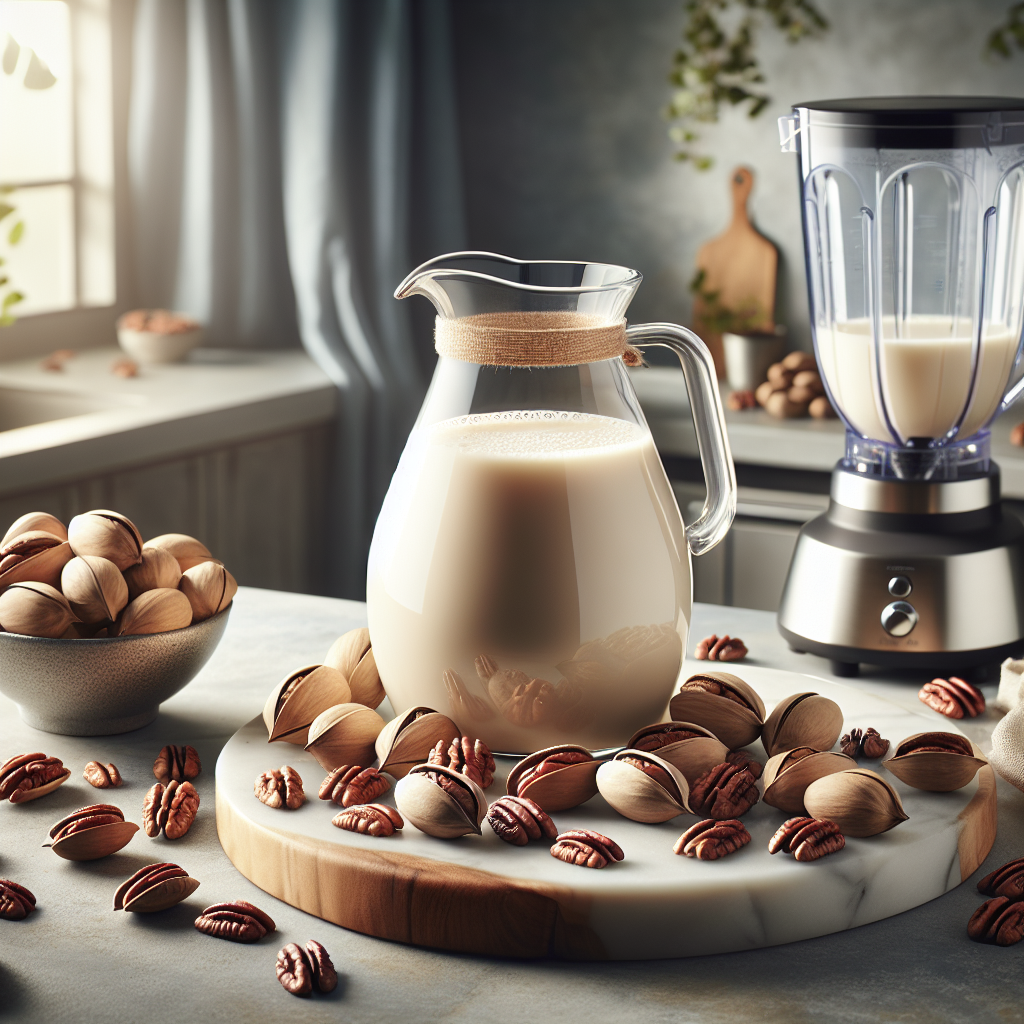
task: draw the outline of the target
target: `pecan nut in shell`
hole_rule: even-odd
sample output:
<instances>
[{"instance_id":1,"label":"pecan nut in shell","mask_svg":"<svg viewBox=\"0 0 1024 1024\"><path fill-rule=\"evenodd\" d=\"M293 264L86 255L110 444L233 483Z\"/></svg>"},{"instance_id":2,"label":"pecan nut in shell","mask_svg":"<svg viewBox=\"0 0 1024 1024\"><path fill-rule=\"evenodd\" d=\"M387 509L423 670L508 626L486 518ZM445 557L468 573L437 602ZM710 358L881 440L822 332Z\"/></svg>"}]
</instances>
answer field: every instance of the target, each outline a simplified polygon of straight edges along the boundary
<instances>
[{"instance_id":1,"label":"pecan nut in shell","mask_svg":"<svg viewBox=\"0 0 1024 1024\"><path fill-rule=\"evenodd\" d=\"M845 838L836 823L827 819L817 819L807 816L790 818L780 827L769 842L769 853L774 854L780 852L791 853L797 861L805 862L815 860L840 850L845 847Z\"/></svg>"},{"instance_id":2,"label":"pecan nut in shell","mask_svg":"<svg viewBox=\"0 0 1024 1024\"><path fill-rule=\"evenodd\" d=\"M35 908L36 902L35 896L25 887L8 879L0 879L0 919L16 921L25 919Z\"/></svg>"},{"instance_id":3,"label":"pecan nut in shell","mask_svg":"<svg viewBox=\"0 0 1024 1024\"><path fill-rule=\"evenodd\" d=\"M69 778L71 773L59 758L49 757L42 753L37 752L13 757L0 766L0 802L6 799L13 803L23 803L37 798L55 789Z\"/></svg>"},{"instance_id":4,"label":"pecan nut in shell","mask_svg":"<svg viewBox=\"0 0 1024 1024\"><path fill-rule=\"evenodd\" d=\"M694 813L704 814L719 821L741 817L760 799L755 777L747 769L726 762L716 766L697 779L690 791L689 804Z\"/></svg>"},{"instance_id":5,"label":"pecan nut in shell","mask_svg":"<svg viewBox=\"0 0 1024 1024\"><path fill-rule=\"evenodd\" d=\"M934 710L950 718L957 719L968 717L977 717L985 711L986 703L982 692L963 679L951 675L950 679L936 678L923 686L919 692L919 699Z\"/></svg>"},{"instance_id":6,"label":"pecan nut in shell","mask_svg":"<svg viewBox=\"0 0 1024 1024\"><path fill-rule=\"evenodd\" d=\"M744 824L737 819L721 820L711 818L698 822L680 836L674 846L674 853L702 860L718 860L750 843L751 837Z\"/></svg>"},{"instance_id":7,"label":"pecan nut in shell","mask_svg":"<svg viewBox=\"0 0 1024 1024\"><path fill-rule=\"evenodd\" d=\"M158 781L165 783L172 781L182 782L196 779L201 771L201 763L198 753L195 748L189 745L165 745L160 751L153 764L153 772Z\"/></svg>"},{"instance_id":8,"label":"pecan nut in shell","mask_svg":"<svg viewBox=\"0 0 1024 1024\"><path fill-rule=\"evenodd\" d=\"M363 768L357 765L343 765L330 773L321 783L318 795L321 800L331 801L342 807L349 807L354 805L373 802L390 788L390 781L375 767Z\"/></svg>"},{"instance_id":9,"label":"pecan nut in shell","mask_svg":"<svg viewBox=\"0 0 1024 1024\"><path fill-rule=\"evenodd\" d=\"M623 851L613 840L596 831L585 829L567 830L558 835L550 850L552 856L565 862L577 866L598 869L603 868L613 861L622 861L624 857Z\"/></svg>"},{"instance_id":10,"label":"pecan nut in shell","mask_svg":"<svg viewBox=\"0 0 1024 1024\"><path fill-rule=\"evenodd\" d=\"M333 992L337 985L337 975L329 955L323 945L315 940L309 940L304 948L295 943L288 943L277 954L276 972L278 980L285 989L292 994L300 996L310 995L314 990L323 993Z\"/></svg>"},{"instance_id":11,"label":"pecan nut in shell","mask_svg":"<svg viewBox=\"0 0 1024 1024\"><path fill-rule=\"evenodd\" d=\"M531 840L546 838L552 840L557 839L558 831L551 818L536 802L528 798L505 796L491 804L487 814L487 820L495 834L504 841L517 846L524 846Z\"/></svg>"},{"instance_id":12,"label":"pecan nut in shell","mask_svg":"<svg viewBox=\"0 0 1024 1024\"><path fill-rule=\"evenodd\" d=\"M756 779L760 779L764 769L764 765L743 749L735 751L730 751L726 756L727 763L735 765L746 770Z\"/></svg>"},{"instance_id":13,"label":"pecan nut in shell","mask_svg":"<svg viewBox=\"0 0 1024 1024\"><path fill-rule=\"evenodd\" d=\"M382 804L351 805L340 812L331 820L333 825L341 829L377 837L388 837L404 827L404 821L401 815L396 809Z\"/></svg>"},{"instance_id":14,"label":"pecan nut in shell","mask_svg":"<svg viewBox=\"0 0 1024 1024\"><path fill-rule=\"evenodd\" d=\"M974 941L1003 946L1013 945L1024 939L1024 901L1009 899L1003 896L998 896L983 903L970 918L967 928L968 936Z\"/></svg>"},{"instance_id":15,"label":"pecan nut in shell","mask_svg":"<svg viewBox=\"0 0 1024 1024\"><path fill-rule=\"evenodd\" d=\"M254 784L254 793L261 802L273 808L294 810L301 806L305 801L302 779L298 772L290 766L286 765L278 769L260 773Z\"/></svg>"},{"instance_id":16,"label":"pecan nut in shell","mask_svg":"<svg viewBox=\"0 0 1024 1024\"><path fill-rule=\"evenodd\" d=\"M268 933L276 930L276 925L270 916L244 899L210 905L195 921L193 926L201 932L216 937L244 943L256 942Z\"/></svg>"},{"instance_id":17,"label":"pecan nut in shell","mask_svg":"<svg viewBox=\"0 0 1024 1024\"><path fill-rule=\"evenodd\" d=\"M991 897L1002 896L1012 900L1024 900L1024 858L1019 858L1005 864L980 880L977 886L978 892Z\"/></svg>"},{"instance_id":18,"label":"pecan nut in shell","mask_svg":"<svg viewBox=\"0 0 1024 1024\"><path fill-rule=\"evenodd\" d=\"M144 830L149 837L154 838L163 832L167 839L175 840L184 836L191 827L197 815L200 802L199 794L190 782L171 781L165 785L157 783L149 790L144 800L143 813Z\"/></svg>"},{"instance_id":19,"label":"pecan nut in shell","mask_svg":"<svg viewBox=\"0 0 1024 1024\"><path fill-rule=\"evenodd\" d=\"M83 776L86 781L95 788L114 788L119 787L123 784L123 780L116 766L112 763L104 764L97 761L91 761L84 767Z\"/></svg>"},{"instance_id":20,"label":"pecan nut in shell","mask_svg":"<svg viewBox=\"0 0 1024 1024\"><path fill-rule=\"evenodd\" d=\"M495 767L494 757L485 743L481 740L465 736L454 738L447 746L443 740L439 740L426 758L429 764L447 766L467 776L484 790L493 783Z\"/></svg>"}]
</instances>

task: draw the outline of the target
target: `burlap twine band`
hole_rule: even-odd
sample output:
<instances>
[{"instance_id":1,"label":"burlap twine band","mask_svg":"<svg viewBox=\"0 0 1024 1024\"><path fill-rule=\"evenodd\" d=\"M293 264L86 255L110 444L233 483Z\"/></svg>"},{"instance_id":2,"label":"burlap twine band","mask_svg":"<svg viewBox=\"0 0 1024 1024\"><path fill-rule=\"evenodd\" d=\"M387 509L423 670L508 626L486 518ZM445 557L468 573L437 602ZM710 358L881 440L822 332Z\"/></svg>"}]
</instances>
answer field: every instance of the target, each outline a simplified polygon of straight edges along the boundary
<instances>
[{"instance_id":1,"label":"burlap twine band","mask_svg":"<svg viewBox=\"0 0 1024 1024\"><path fill-rule=\"evenodd\" d=\"M437 317L435 323L435 349L441 356L483 365L535 367L575 365L620 357L629 365L641 365L641 353L627 343L625 319L612 323L599 315L553 311L522 312L517 311L476 315L452 319Z\"/></svg>"}]
</instances>

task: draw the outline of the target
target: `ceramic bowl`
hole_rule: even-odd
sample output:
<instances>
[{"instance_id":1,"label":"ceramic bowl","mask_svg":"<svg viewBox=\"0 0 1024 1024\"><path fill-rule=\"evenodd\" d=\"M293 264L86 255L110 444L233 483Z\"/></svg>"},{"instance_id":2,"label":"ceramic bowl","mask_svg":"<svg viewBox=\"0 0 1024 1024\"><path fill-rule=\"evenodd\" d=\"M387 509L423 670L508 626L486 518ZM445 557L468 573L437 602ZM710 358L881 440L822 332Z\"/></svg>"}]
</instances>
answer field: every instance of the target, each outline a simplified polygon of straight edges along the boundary
<instances>
[{"instance_id":1,"label":"ceramic bowl","mask_svg":"<svg viewBox=\"0 0 1024 1024\"><path fill-rule=\"evenodd\" d=\"M52 733L83 736L116 734L140 728L155 720L159 704L183 688L207 662L222 637L231 609L230 605L216 616L181 629L162 633L97 639L50 639L0 632L0 691L17 703L23 720L31 727Z\"/></svg>"},{"instance_id":2,"label":"ceramic bowl","mask_svg":"<svg viewBox=\"0 0 1024 1024\"><path fill-rule=\"evenodd\" d=\"M135 330L118 326L117 335L120 346L128 355L141 364L168 364L182 361L189 352L201 343L203 336L203 329L197 325L194 329L170 333L148 330Z\"/></svg>"}]
</instances>

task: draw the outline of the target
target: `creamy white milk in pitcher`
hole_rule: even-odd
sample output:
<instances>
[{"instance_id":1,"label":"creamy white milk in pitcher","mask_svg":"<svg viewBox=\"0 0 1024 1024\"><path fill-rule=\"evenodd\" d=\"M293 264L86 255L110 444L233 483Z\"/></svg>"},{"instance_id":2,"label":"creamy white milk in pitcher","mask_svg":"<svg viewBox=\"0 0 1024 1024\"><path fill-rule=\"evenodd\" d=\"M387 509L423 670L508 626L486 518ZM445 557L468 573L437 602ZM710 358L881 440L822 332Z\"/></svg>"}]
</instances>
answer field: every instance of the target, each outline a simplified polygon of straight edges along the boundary
<instances>
[{"instance_id":1,"label":"creamy white milk in pitcher","mask_svg":"<svg viewBox=\"0 0 1024 1024\"><path fill-rule=\"evenodd\" d=\"M691 611L690 555L711 548L727 532L735 511L735 480L711 358L696 335L672 324L625 327L624 312L642 278L636 271L611 265L520 261L485 253L462 253L433 259L405 279L395 296L427 295L437 308L438 367L378 518L370 553L367 586L369 626L377 667L396 712L423 705L450 715L465 734L480 737L495 751L520 754L567 741L595 749L622 745L637 728L661 719L679 675ZM647 344L674 349L685 371L708 488L708 501L698 521L685 528L624 366Z\"/></svg>"}]
</instances>

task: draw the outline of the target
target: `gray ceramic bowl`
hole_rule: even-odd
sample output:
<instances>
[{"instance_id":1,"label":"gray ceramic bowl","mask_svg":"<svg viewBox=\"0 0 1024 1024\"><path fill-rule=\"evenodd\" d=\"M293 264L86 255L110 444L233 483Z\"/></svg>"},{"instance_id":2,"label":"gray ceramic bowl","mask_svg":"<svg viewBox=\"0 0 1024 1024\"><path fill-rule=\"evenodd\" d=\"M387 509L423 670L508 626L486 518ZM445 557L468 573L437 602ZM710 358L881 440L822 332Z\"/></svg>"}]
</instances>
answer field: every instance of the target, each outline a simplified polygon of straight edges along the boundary
<instances>
[{"instance_id":1,"label":"gray ceramic bowl","mask_svg":"<svg viewBox=\"0 0 1024 1024\"><path fill-rule=\"evenodd\" d=\"M183 688L205 665L222 637L231 610L230 606L214 617L182 629L156 634L97 639L55 640L0 632L0 691L17 703L23 720L33 728L53 733L83 736L116 734L140 728L155 720L159 704Z\"/></svg>"}]
</instances>

